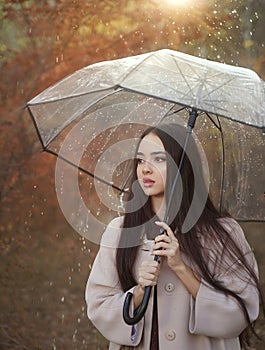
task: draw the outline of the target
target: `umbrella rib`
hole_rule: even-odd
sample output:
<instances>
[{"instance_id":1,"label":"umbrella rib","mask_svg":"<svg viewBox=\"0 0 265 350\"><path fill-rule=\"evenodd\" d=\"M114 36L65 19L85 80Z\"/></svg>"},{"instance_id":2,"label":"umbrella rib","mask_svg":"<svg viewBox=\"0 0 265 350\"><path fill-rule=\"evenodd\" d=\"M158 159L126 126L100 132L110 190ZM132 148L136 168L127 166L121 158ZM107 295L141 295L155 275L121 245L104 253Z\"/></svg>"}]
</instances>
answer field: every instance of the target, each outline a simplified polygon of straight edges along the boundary
<instances>
[{"instance_id":1,"label":"umbrella rib","mask_svg":"<svg viewBox=\"0 0 265 350\"><path fill-rule=\"evenodd\" d=\"M174 62L180 74L186 83L186 85L187 85L189 89L191 94L192 94L193 98L195 98L195 96L191 87L183 73L180 68L176 60L174 60ZM189 93L187 92L185 95L186 95ZM197 73L195 72L194 72L195 74Z\"/></svg>"},{"instance_id":2,"label":"umbrella rib","mask_svg":"<svg viewBox=\"0 0 265 350\"><path fill-rule=\"evenodd\" d=\"M114 92L112 91L109 95L104 95L103 99L104 98L112 94L113 93L117 93L116 92L115 88L116 90L119 86L120 90L122 88L119 84L103 89L99 89L91 91L87 91L83 93L78 94L64 97L58 98L56 100L40 101L42 102L30 103L30 102L26 104L26 107L30 106L34 106L47 104L51 103L60 102L69 99L81 97L87 95L94 93L106 91L114 89ZM96 102L98 102L97 100ZM100 102L100 99L99 100Z\"/></svg>"},{"instance_id":3,"label":"umbrella rib","mask_svg":"<svg viewBox=\"0 0 265 350\"><path fill-rule=\"evenodd\" d=\"M144 63L142 62L144 62L149 58L155 55L157 53L155 52L152 53L147 56L141 61L133 67L133 69L126 74L118 85L122 86L122 82L126 80L128 76L132 74L135 70L137 70L138 67Z\"/></svg>"},{"instance_id":4,"label":"umbrella rib","mask_svg":"<svg viewBox=\"0 0 265 350\"><path fill-rule=\"evenodd\" d=\"M165 83L163 83L158 79L154 78L151 74L151 76L147 74L145 75L148 77L150 77L154 80L152 82L148 84L144 84L145 87L149 85L153 85L154 87L154 81L159 85L161 85L165 87L169 90L171 90L175 92L175 89L169 85ZM135 85L134 84L134 88L128 88L120 84L119 86L124 89L130 90L133 91L147 95L152 96L150 97L155 97L159 99L161 99L168 100L161 97L157 97L151 94L152 93L148 94L146 92L142 92L136 89L142 86L142 84L139 84L138 87ZM183 97L185 96L183 93Z\"/></svg>"},{"instance_id":5,"label":"umbrella rib","mask_svg":"<svg viewBox=\"0 0 265 350\"><path fill-rule=\"evenodd\" d=\"M27 105L27 109L30 115L32 120L37 134L40 142L43 149L45 149L45 147L39 131L37 124L32 112L31 111L30 107L28 106Z\"/></svg>"},{"instance_id":6,"label":"umbrella rib","mask_svg":"<svg viewBox=\"0 0 265 350\"><path fill-rule=\"evenodd\" d=\"M181 105L185 107L190 108L190 105L185 104L180 102L177 102L172 99L170 99L162 97L154 96L153 94L136 90L135 89L121 86L121 87L124 91L128 91L136 93L144 96L154 98L152 99L162 100L170 103L177 104Z\"/></svg>"},{"instance_id":7,"label":"umbrella rib","mask_svg":"<svg viewBox=\"0 0 265 350\"><path fill-rule=\"evenodd\" d=\"M163 86L167 88L167 91L171 90L171 91L175 92L175 89L169 85L160 81L159 79L154 78L154 76L147 74L145 75L151 77L153 81L151 83L143 85L145 86L145 87L149 85L154 86L154 82L156 82L158 86L159 85ZM119 85L124 89L125 89L141 93L146 95L147 94L146 92L142 92L138 90L136 90L138 86L134 85L136 87L132 88L128 88L122 85ZM182 97L185 97L190 92L188 92L185 94L183 94L180 90L179 93L182 93ZM158 97L156 98L162 99L166 101L168 101L168 99L162 97ZM148 96L155 97L154 95L150 94ZM142 84L139 84L138 87L140 86L141 88ZM192 94L192 90L190 88L190 90ZM175 103L177 102L173 101L171 101Z\"/></svg>"},{"instance_id":8,"label":"umbrella rib","mask_svg":"<svg viewBox=\"0 0 265 350\"><path fill-rule=\"evenodd\" d=\"M208 93L208 95L210 95L209 90L208 92L207 86L204 82L204 79L206 75L206 71L204 71L204 76L203 80L199 74L195 71L193 67L190 67L194 74L197 75L198 80L197 81L197 86L199 83L198 92L194 97L194 99L196 95L196 102L197 104L200 97L201 99L201 94L203 86L205 87ZM212 106L212 101L211 101L207 103L211 104L209 105ZM183 75L180 69L178 66L179 72ZM190 89L191 91L191 89L186 80L185 80L188 86ZM184 78L185 79L185 77L183 76ZM204 103L206 102L205 100ZM176 63L177 65L177 62ZM187 93L188 95L188 92ZM219 100L218 101L219 103Z\"/></svg>"},{"instance_id":9,"label":"umbrella rib","mask_svg":"<svg viewBox=\"0 0 265 350\"><path fill-rule=\"evenodd\" d=\"M208 112L205 112L205 113L207 116L216 127L221 133L221 129L220 122L219 120L219 125L215 122L213 118L210 116Z\"/></svg>"},{"instance_id":10,"label":"umbrella rib","mask_svg":"<svg viewBox=\"0 0 265 350\"><path fill-rule=\"evenodd\" d=\"M187 108L187 106L183 106L177 110L173 111L171 112L173 113L168 114L170 111L170 110L174 108L176 106L172 106L169 110L167 114L162 117L160 121L158 122L161 123L161 121L167 117L178 113Z\"/></svg>"},{"instance_id":11,"label":"umbrella rib","mask_svg":"<svg viewBox=\"0 0 265 350\"><path fill-rule=\"evenodd\" d=\"M219 124L219 128L221 136L222 148L222 165L221 180L220 197L220 202L219 207L220 205L220 212L222 209L223 205L223 201L224 183L225 165L225 160L226 162L225 155L224 140L222 128L218 115L217 118Z\"/></svg>"},{"instance_id":12,"label":"umbrella rib","mask_svg":"<svg viewBox=\"0 0 265 350\"><path fill-rule=\"evenodd\" d=\"M88 105L82 112L81 114L79 110L78 112L79 118L80 116L80 115L84 113L93 105L101 101L110 96L115 94L120 91L122 90L117 88L119 87L117 85L116 89L115 89L106 95L103 96L103 97L96 99L98 100L93 101L93 104ZM62 132L75 118L75 114L74 114L71 119L69 119L67 123L63 126L63 128L58 131L60 132ZM46 147L50 145L56 138L58 136L58 132L57 132L55 136L50 139L46 146Z\"/></svg>"},{"instance_id":13,"label":"umbrella rib","mask_svg":"<svg viewBox=\"0 0 265 350\"><path fill-rule=\"evenodd\" d=\"M90 172L84 168L77 165L71 161L57 153L49 149L45 148L44 147L43 151L51 154L59 158L67 163L72 166L83 172L97 180L117 190L121 193L125 192L125 190L101 178Z\"/></svg>"},{"instance_id":14,"label":"umbrella rib","mask_svg":"<svg viewBox=\"0 0 265 350\"><path fill-rule=\"evenodd\" d=\"M204 84L204 85L207 90L208 94L209 95L210 95L216 91L221 89L223 87L228 84L235 79L233 78L231 78L231 79L224 82L222 82L224 83L214 89L210 91L209 92L206 84Z\"/></svg>"},{"instance_id":15,"label":"umbrella rib","mask_svg":"<svg viewBox=\"0 0 265 350\"><path fill-rule=\"evenodd\" d=\"M205 113L206 115L211 121L214 125L220 132L222 147L222 163L221 180L220 193L219 210L222 211L223 201L224 182L225 164L225 157L224 142L223 133L221 123L218 115L217 117L216 115L218 123L216 123L210 115L206 112Z\"/></svg>"}]
</instances>

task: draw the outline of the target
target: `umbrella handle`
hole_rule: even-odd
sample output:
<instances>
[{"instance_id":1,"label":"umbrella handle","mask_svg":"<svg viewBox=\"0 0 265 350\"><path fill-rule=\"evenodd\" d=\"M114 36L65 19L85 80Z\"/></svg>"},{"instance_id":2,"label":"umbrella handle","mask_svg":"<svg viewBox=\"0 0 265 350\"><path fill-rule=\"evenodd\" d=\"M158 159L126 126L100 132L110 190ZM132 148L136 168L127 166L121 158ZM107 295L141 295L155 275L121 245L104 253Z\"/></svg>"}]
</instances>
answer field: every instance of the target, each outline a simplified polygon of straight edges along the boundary
<instances>
[{"instance_id":1,"label":"umbrella handle","mask_svg":"<svg viewBox=\"0 0 265 350\"><path fill-rule=\"evenodd\" d=\"M123 309L123 318L125 322L129 325L133 325L137 323L141 320L144 315L146 311L151 293L152 286L148 286L144 288L146 289L145 290L142 302L138 308L134 311L134 315L131 317L129 312L132 299L133 295L131 292L128 292L125 299ZM158 261L158 257L157 254L154 258L155 261Z\"/></svg>"},{"instance_id":2,"label":"umbrella handle","mask_svg":"<svg viewBox=\"0 0 265 350\"><path fill-rule=\"evenodd\" d=\"M147 308L151 292L151 286L147 286L146 288L145 286L145 290L142 302L139 307L135 310L134 315L131 317L129 313L130 305L133 295L131 292L127 293L124 304L123 309L123 318L125 322L129 325L133 325L137 323L141 320L145 313Z\"/></svg>"}]
</instances>

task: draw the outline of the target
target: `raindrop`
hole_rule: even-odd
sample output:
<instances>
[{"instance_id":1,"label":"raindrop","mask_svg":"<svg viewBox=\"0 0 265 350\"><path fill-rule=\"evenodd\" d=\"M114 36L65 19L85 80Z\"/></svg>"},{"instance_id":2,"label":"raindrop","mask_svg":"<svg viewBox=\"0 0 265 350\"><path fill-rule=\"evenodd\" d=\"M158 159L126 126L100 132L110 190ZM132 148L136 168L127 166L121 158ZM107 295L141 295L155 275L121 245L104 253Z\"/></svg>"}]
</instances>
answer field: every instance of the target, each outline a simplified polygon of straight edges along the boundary
<instances>
[{"instance_id":1,"label":"raindrop","mask_svg":"<svg viewBox=\"0 0 265 350\"><path fill-rule=\"evenodd\" d=\"M52 343L53 348L51 349L56 350L55 339L54 337L53 340L53 345Z\"/></svg>"}]
</instances>

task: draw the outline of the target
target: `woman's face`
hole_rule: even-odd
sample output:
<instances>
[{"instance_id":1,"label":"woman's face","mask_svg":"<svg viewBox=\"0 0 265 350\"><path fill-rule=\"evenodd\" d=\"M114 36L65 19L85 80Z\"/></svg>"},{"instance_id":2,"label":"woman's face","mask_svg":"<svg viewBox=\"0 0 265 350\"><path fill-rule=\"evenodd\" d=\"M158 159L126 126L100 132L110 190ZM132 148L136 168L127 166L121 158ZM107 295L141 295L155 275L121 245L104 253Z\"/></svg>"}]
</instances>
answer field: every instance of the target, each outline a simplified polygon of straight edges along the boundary
<instances>
[{"instance_id":1,"label":"woman's face","mask_svg":"<svg viewBox=\"0 0 265 350\"><path fill-rule=\"evenodd\" d=\"M138 159L137 170L137 177L141 187L146 195L150 196L159 197L163 197L165 188L167 168L166 153L163 144L158 136L152 133L150 133L144 137L140 144L136 157Z\"/></svg>"}]
</instances>

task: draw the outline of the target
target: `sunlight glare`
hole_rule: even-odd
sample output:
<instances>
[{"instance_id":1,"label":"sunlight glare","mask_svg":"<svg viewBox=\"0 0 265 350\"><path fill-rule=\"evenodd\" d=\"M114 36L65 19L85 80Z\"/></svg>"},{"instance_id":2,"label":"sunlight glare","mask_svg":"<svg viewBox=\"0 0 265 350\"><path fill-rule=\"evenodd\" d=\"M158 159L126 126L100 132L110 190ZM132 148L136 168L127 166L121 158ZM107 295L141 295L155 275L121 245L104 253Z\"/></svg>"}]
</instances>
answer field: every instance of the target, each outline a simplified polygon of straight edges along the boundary
<instances>
[{"instance_id":1,"label":"sunlight glare","mask_svg":"<svg viewBox=\"0 0 265 350\"><path fill-rule=\"evenodd\" d=\"M166 4L167 3L168 5L175 6L179 6L183 7L190 4L192 0L164 0Z\"/></svg>"}]
</instances>

